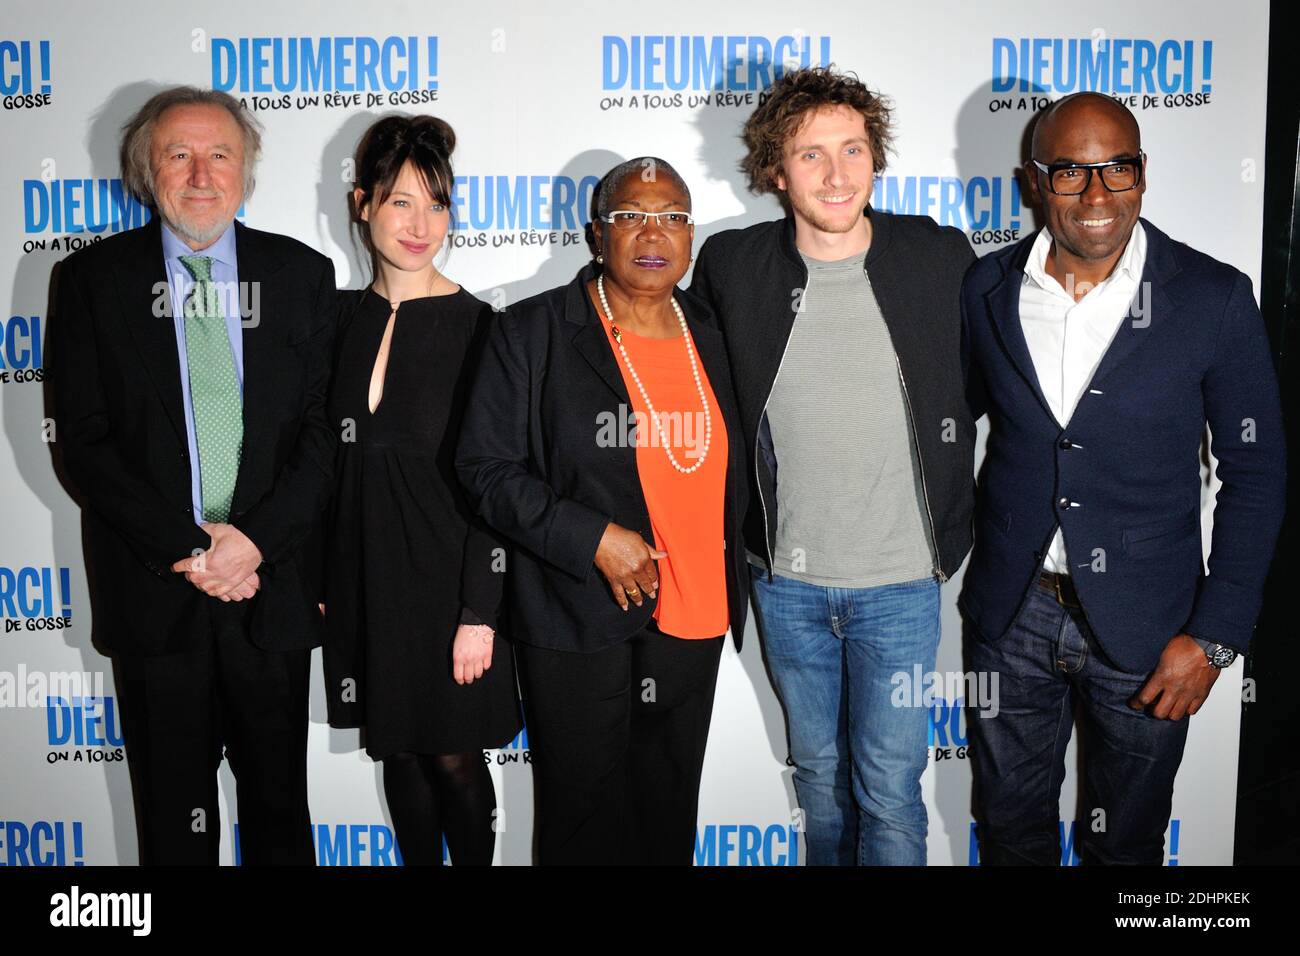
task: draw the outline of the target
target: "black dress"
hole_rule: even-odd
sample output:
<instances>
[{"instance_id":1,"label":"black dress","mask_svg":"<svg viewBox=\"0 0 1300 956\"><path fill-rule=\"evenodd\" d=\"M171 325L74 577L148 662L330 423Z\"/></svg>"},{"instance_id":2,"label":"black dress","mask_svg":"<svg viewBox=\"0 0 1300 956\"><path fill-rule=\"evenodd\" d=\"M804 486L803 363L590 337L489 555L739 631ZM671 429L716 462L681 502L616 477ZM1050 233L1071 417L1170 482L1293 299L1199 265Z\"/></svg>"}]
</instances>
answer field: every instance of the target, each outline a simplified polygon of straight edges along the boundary
<instances>
[{"instance_id":1,"label":"black dress","mask_svg":"<svg viewBox=\"0 0 1300 956\"><path fill-rule=\"evenodd\" d=\"M512 649L498 629L490 669L469 685L457 685L452 674L452 642L459 623L484 623L496 628L505 568L504 545L470 514L453 469L455 445L469 379L492 310L463 289L454 294L403 301L395 319L382 395L373 415L368 402L371 373L392 307L375 291L344 292L329 406L330 420L340 437L325 557L325 629L324 664L330 725L365 728L365 749L374 760L402 751L446 755L505 745L521 728Z\"/></svg>"}]
</instances>

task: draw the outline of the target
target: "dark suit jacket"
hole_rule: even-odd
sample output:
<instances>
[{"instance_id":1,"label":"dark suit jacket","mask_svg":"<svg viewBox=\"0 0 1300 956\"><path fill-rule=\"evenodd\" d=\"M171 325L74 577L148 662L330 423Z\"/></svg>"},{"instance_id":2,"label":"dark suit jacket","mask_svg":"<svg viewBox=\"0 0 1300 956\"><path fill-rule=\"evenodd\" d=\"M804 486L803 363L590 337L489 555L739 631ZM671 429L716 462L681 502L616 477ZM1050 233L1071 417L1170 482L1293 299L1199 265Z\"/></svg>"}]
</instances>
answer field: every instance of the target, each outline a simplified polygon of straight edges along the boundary
<instances>
[{"instance_id":1,"label":"dark suit jacket","mask_svg":"<svg viewBox=\"0 0 1300 956\"><path fill-rule=\"evenodd\" d=\"M1139 674L1152 670L1168 640L1180 632L1246 651L1260 610L1263 586L1283 515L1285 497L1285 447L1278 389L1265 329L1246 277L1234 268L1175 241L1143 219L1149 246L1140 290L1065 429L1060 427L1045 403L1021 327L1018 298L1034 235L975 264L963 287L964 360L973 415L989 414L990 432L977 495L974 551L964 579L961 607L988 639L997 639L1011 626L1059 523L1062 527L1072 575L1085 614L1105 652L1124 670ZM1207 422L1222 484L1217 499L1208 576L1202 573L1200 447Z\"/></svg>"},{"instance_id":2,"label":"dark suit jacket","mask_svg":"<svg viewBox=\"0 0 1300 956\"><path fill-rule=\"evenodd\" d=\"M650 621L654 600L623 610L614 602L607 581L593 564L600 539L611 521L640 533L653 548L654 539L632 447L602 447L596 438L602 413L618 416L620 404L631 415L632 405L613 352L584 286L597 272L590 264L569 284L526 299L495 318L471 391L457 454L457 469L473 506L491 527L520 546L513 552L507 576L514 640L546 648L590 652L621 643ZM744 449L724 343L705 303L685 291L675 290L720 409L713 410L716 429L719 411L727 429L729 454L724 521L727 555L727 588L732 636L740 647L747 612L748 576L740 529L746 505Z\"/></svg>"},{"instance_id":3,"label":"dark suit jacket","mask_svg":"<svg viewBox=\"0 0 1300 956\"><path fill-rule=\"evenodd\" d=\"M244 364L243 445L230 519L264 553L259 594L249 601L226 603L203 594L169 565L211 544L209 536L193 522L190 468L176 340L170 305L158 220L86 247L68 257L59 269L47 354L56 428L55 451L81 500L96 640L109 651L142 656L187 650L212 627L213 615L240 622L257 646L278 651L319 645L318 563L304 560L317 538L331 472L335 437L326 420L325 403L336 308L333 267L330 260L296 240L235 224L239 279L261 290L257 324L242 328Z\"/></svg>"}]
</instances>

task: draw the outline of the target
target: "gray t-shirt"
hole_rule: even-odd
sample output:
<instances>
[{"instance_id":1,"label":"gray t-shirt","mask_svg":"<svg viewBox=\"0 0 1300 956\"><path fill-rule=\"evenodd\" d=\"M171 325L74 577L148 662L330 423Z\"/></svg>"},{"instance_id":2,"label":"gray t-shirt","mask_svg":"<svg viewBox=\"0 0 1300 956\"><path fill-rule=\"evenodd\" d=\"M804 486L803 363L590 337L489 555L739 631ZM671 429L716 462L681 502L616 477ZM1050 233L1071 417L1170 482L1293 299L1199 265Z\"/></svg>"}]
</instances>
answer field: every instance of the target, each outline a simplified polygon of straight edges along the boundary
<instances>
[{"instance_id":1,"label":"gray t-shirt","mask_svg":"<svg viewBox=\"0 0 1300 956\"><path fill-rule=\"evenodd\" d=\"M774 569L778 574L821 586L862 588L879 586L934 576L934 563L915 444L892 342L863 265L862 253L841 261L824 262L803 256L810 278L766 409L777 460L777 524Z\"/></svg>"}]
</instances>

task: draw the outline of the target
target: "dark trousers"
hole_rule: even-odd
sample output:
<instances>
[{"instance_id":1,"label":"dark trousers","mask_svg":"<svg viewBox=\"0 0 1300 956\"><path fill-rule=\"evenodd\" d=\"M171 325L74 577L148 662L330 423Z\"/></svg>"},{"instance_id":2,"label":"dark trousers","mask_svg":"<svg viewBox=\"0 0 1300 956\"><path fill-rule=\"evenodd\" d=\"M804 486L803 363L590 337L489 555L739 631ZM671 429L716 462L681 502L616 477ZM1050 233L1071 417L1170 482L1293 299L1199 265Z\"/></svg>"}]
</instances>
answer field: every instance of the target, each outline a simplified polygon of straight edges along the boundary
<instances>
[{"instance_id":1,"label":"dark trousers","mask_svg":"<svg viewBox=\"0 0 1300 956\"><path fill-rule=\"evenodd\" d=\"M538 864L692 864L698 796L723 638L685 641L645 628L622 644L591 654L549 650L521 644L516 646L536 793L537 821L535 828Z\"/></svg>"},{"instance_id":2,"label":"dark trousers","mask_svg":"<svg viewBox=\"0 0 1300 956\"><path fill-rule=\"evenodd\" d=\"M1157 719L1127 705L1149 675L1122 672L1106 659L1080 610L1063 607L1053 594L1035 583L1011 629L998 641L985 641L974 626L967 626L968 666L977 673L998 673L997 716L981 717L977 708L969 711L968 726L975 785L975 811L981 863L1059 865L1062 861L1059 821L1059 795L1065 772L1064 758L1078 704L1083 714L1082 765L1083 786L1074 838L1084 864L1162 864L1175 778L1183 753L1189 722Z\"/></svg>"},{"instance_id":3,"label":"dark trousers","mask_svg":"<svg viewBox=\"0 0 1300 956\"><path fill-rule=\"evenodd\" d=\"M266 652L250 644L236 614L223 608L213 617L220 622L187 653L162 656L115 658L115 680L122 711L124 740L135 793L141 864L217 864L221 826L216 775L225 750L237 783L240 860L241 864L315 864L307 792L306 757L310 651Z\"/></svg>"}]
</instances>

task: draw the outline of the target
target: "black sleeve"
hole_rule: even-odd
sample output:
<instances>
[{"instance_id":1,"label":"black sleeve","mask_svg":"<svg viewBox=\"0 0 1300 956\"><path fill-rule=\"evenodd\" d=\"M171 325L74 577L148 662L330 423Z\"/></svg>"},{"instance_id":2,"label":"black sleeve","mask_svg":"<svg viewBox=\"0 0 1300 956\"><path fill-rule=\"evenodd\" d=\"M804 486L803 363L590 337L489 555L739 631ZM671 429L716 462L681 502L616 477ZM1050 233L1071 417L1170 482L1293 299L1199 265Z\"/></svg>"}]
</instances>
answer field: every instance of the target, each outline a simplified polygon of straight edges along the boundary
<instances>
[{"instance_id":1,"label":"black sleeve","mask_svg":"<svg viewBox=\"0 0 1300 956\"><path fill-rule=\"evenodd\" d=\"M53 395L55 444L67 473L89 507L120 534L148 568L163 577L169 576L172 563L211 546L211 537L164 498L157 488L130 466L117 441L120 430L128 424L115 419L113 410L108 406L101 376L99 338L105 333L92 307L89 283L75 257L61 264L56 287L55 314L50 324L47 369Z\"/></svg>"},{"instance_id":2,"label":"black sleeve","mask_svg":"<svg viewBox=\"0 0 1300 956\"><path fill-rule=\"evenodd\" d=\"M323 263L313 299L313 320L306 350L307 356L306 405L294 448L278 475L270 492L236 521L231 521L261 550L265 562L272 564L284 558L303 542L320 519L329 494L336 449L336 434L327 419L326 405L339 303L332 262L322 257Z\"/></svg>"},{"instance_id":3,"label":"black sleeve","mask_svg":"<svg viewBox=\"0 0 1300 956\"><path fill-rule=\"evenodd\" d=\"M528 350L537 337L523 323L543 320L535 316L518 316L509 311L492 317L482 359L472 385L456 458L456 470L473 506L490 527L552 565L584 582L593 574L595 554L611 517L572 499L559 496L542 478L530 471L530 420L536 411L531 404L533 381Z\"/></svg>"},{"instance_id":4,"label":"black sleeve","mask_svg":"<svg viewBox=\"0 0 1300 956\"><path fill-rule=\"evenodd\" d=\"M971 334L972 312L980 307L980 298L974 291L973 273L977 270L972 266L967 272L960 292L961 330L961 363L968 406L974 423L987 413L988 399L981 371L972 355Z\"/></svg>"},{"instance_id":5,"label":"black sleeve","mask_svg":"<svg viewBox=\"0 0 1300 956\"><path fill-rule=\"evenodd\" d=\"M484 624L495 630L503 594L507 560L505 542L488 527L479 516L473 513L464 499L463 489L453 482L454 489L461 501L469 522L469 528L463 552L460 591L462 609L460 619L461 624ZM485 302L476 319L474 333L464 362L462 395L467 394L480 365L493 311ZM459 444L459 430L464 421L464 401L457 411L458 436L454 446Z\"/></svg>"},{"instance_id":6,"label":"black sleeve","mask_svg":"<svg viewBox=\"0 0 1300 956\"><path fill-rule=\"evenodd\" d=\"M715 322L720 326L722 325L718 304L715 300L715 285L712 273L712 260L713 242L711 238L703 243L697 255L689 291L694 295L702 299L713 312Z\"/></svg>"},{"instance_id":7,"label":"black sleeve","mask_svg":"<svg viewBox=\"0 0 1300 956\"><path fill-rule=\"evenodd\" d=\"M1250 280L1238 272L1226 300L1213 359L1201 382L1204 408L1211 435L1210 450L1217 463L1215 473L1222 483L1216 496L1208 574L1200 579L1194 609L1183 630L1193 636L1247 652L1262 605L1264 585L1284 516L1287 493L1285 433L1280 396L1265 325L1255 301Z\"/></svg>"}]
</instances>

